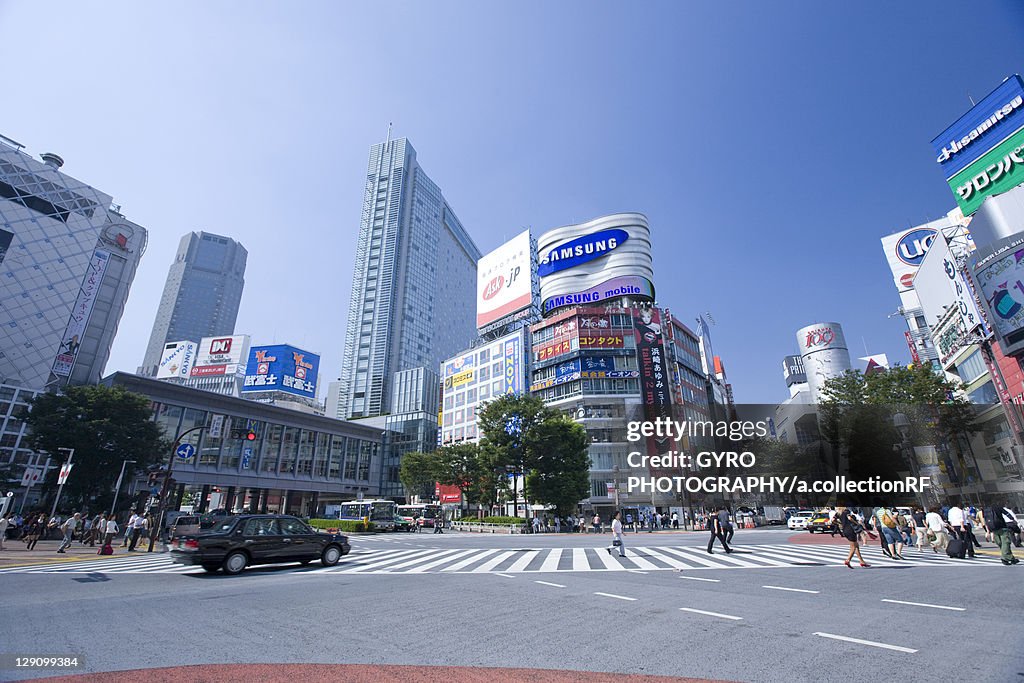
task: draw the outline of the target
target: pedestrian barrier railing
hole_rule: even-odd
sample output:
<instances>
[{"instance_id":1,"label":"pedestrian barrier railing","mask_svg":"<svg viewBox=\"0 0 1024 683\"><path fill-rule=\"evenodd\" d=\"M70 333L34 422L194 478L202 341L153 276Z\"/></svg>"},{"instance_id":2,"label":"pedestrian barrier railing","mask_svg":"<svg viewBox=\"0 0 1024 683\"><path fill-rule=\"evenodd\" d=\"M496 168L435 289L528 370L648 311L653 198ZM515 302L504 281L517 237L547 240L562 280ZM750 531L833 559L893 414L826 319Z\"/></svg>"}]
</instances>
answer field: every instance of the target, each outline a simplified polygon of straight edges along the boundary
<instances>
[{"instance_id":1,"label":"pedestrian barrier railing","mask_svg":"<svg viewBox=\"0 0 1024 683\"><path fill-rule=\"evenodd\" d=\"M480 522L462 522L456 521L451 523L451 527L456 530L481 533L497 533L512 534L527 533L526 525L484 523Z\"/></svg>"}]
</instances>

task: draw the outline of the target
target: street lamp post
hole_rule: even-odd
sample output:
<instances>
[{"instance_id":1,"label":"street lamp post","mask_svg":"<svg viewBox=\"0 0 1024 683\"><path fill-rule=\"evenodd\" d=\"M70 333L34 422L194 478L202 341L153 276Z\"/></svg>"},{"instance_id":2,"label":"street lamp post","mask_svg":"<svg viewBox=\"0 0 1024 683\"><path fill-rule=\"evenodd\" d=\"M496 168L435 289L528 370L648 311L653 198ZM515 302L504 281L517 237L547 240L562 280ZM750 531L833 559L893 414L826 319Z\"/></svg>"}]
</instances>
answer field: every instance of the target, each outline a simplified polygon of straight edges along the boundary
<instances>
[{"instance_id":1,"label":"street lamp post","mask_svg":"<svg viewBox=\"0 0 1024 683\"><path fill-rule=\"evenodd\" d=\"M50 518L52 519L55 515L64 485L64 481L59 484L58 490L52 507ZM69 451L69 457L65 464L70 467L71 466L75 450L74 448L57 448L56 451ZM70 476L70 471L67 475Z\"/></svg>"},{"instance_id":2,"label":"street lamp post","mask_svg":"<svg viewBox=\"0 0 1024 683\"><path fill-rule=\"evenodd\" d=\"M138 461L132 460L123 460L122 467L115 486L115 493L112 505L110 510L110 514L114 513L116 509L116 504L119 494L119 490L122 483L124 474L125 472L126 464L130 463L134 464Z\"/></svg>"},{"instance_id":3,"label":"street lamp post","mask_svg":"<svg viewBox=\"0 0 1024 683\"><path fill-rule=\"evenodd\" d=\"M620 468L617 464L613 468L613 474L614 496L615 512L619 511L619 489L618 485Z\"/></svg>"},{"instance_id":4,"label":"street lamp post","mask_svg":"<svg viewBox=\"0 0 1024 683\"><path fill-rule=\"evenodd\" d=\"M171 452L168 466L161 489L158 518L155 528L150 530L150 540L147 552L152 552L154 547L157 534L162 532L163 522L169 485L170 481L177 449L184 437L188 434L197 431L205 430L207 426L203 425L189 429L179 434L175 439Z\"/></svg>"}]
</instances>

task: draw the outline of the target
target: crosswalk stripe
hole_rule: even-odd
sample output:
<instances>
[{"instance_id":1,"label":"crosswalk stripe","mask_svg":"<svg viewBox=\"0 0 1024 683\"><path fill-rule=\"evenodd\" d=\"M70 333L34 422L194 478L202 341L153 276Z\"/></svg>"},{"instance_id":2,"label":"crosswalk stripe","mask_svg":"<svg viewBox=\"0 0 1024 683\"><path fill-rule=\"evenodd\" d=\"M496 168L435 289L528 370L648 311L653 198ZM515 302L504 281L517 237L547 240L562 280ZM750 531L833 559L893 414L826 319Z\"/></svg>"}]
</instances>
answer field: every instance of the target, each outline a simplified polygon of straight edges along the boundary
<instances>
[{"instance_id":1,"label":"crosswalk stripe","mask_svg":"<svg viewBox=\"0 0 1024 683\"><path fill-rule=\"evenodd\" d=\"M641 573L653 570L749 569L798 566L811 564L837 566L845 559L849 547L841 546L776 544L739 546L740 553L707 555L703 546L640 546L628 549L626 558L620 558L616 552L609 554L605 547L514 550L451 548L400 548L381 544L375 549L361 549L344 557L338 565L331 567L313 566L302 570L303 574L343 573L349 574L422 573L537 573L607 571L628 571ZM0 573L84 573L113 574L152 573L177 574L200 571L199 567L172 563L168 554L118 557L110 559L2 568ZM863 549L865 559L874 566L887 567L998 565L998 557L979 556L976 560L963 561L929 553L912 554L902 561L885 558L877 546Z\"/></svg>"}]
</instances>

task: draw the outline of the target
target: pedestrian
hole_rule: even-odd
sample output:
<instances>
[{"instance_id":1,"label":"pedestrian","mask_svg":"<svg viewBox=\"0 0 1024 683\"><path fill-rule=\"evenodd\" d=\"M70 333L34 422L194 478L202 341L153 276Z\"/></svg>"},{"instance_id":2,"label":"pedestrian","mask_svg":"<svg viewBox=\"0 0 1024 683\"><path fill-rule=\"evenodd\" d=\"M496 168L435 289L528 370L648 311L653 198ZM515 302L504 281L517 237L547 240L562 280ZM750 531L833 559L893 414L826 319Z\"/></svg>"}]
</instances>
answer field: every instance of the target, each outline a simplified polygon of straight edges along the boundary
<instances>
[{"instance_id":1,"label":"pedestrian","mask_svg":"<svg viewBox=\"0 0 1024 683\"><path fill-rule=\"evenodd\" d=\"M116 515L112 513L108 519L107 519L104 533L103 546L111 545L119 530L116 520Z\"/></svg>"},{"instance_id":2,"label":"pedestrian","mask_svg":"<svg viewBox=\"0 0 1024 683\"><path fill-rule=\"evenodd\" d=\"M708 527L712 533L708 543L707 550L708 554L713 554L713 546L716 539L720 541L727 554L732 552L727 543L725 536L725 527L722 523L723 514L725 520L728 521L728 513L723 506L719 506L719 511L717 515L711 515L708 520Z\"/></svg>"},{"instance_id":3,"label":"pedestrian","mask_svg":"<svg viewBox=\"0 0 1024 683\"><path fill-rule=\"evenodd\" d=\"M0 517L0 551L4 550L6 549L4 544L7 534L8 529L11 524L11 520L8 513Z\"/></svg>"},{"instance_id":4,"label":"pedestrian","mask_svg":"<svg viewBox=\"0 0 1024 683\"><path fill-rule=\"evenodd\" d=\"M927 533L927 537L934 552L938 554L940 549L944 551L948 545L948 537L945 524L939 513L939 508L933 506L927 514L925 518Z\"/></svg>"},{"instance_id":5,"label":"pedestrian","mask_svg":"<svg viewBox=\"0 0 1024 683\"><path fill-rule=\"evenodd\" d=\"M603 533L601 525L601 519L599 514L595 513L593 520L593 526L595 530L595 533Z\"/></svg>"},{"instance_id":6,"label":"pedestrian","mask_svg":"<svg viewBox=\"0 0 1024 683\"><path fill-rule=\"evenodd\" d=\"M955 504L949 508L947 515L947 520L955 538L961 541L962 547L961 551L956 556L962 559L967 556L973 559L975 555L973 533L969 531L970 527L966 520L966 514L964 509Z\"/></svg>"},{"instance_id":7,"label":"pedestrian","mask_svg":"<svg viewBox=\"0 0 1024 683\"><path fill-rule=\"evenodd\" d=\"M874 515L878 523L877 525L882 539L883 547L883 551L893 559L903 560L904 559L901 553L903 545L898 529L898 525L895 511L882 506L876 510ZM891 546L891 553L889 548L884 546Z\"/></svg>"},{"instance_id":8,"label":"pedestrian","mask_svg":"<svg viewBox=\"0 0 1024 683\"><path fill-rule=\"evenodd\" d=\"M84 546L92 535L92 518L84 517L82 521L82 532L79 537L80 545Z\"/></svg>"},{"instance_id":9,"label":"pedestrian","mask_svg":"<svg viewBox=\"0 0 1024 683\"><path fill-rule=\"evenodd\" d=\"M134 528L135 522L138 517L137 513L133 512L132 513L127 524L126 523L125 531L121 547L127 547L129 543L131 534Z\"/></svg>"},{"instance_id":10,"label":"pedestrian","mask_svg":"<svg viewBox=\"0 0 1024 683\"><path fill-rule=\"evenodd\" d=\"M89 540L89 545L94 547L97 540L102 540L103 534L105 530L105 513L101 512L94 517L92 521L92 531Z\"/></svg>"},{"instance_id":11,"label":"pedestrian","mask_svg":"<svg viewBox=\"0 0 1024 683\"><path fill-rule=\"evenodd\" d=\"M626 513L626 527L635 532L636 531L633 517L632 513Z\"/></svg>"},{"instance_id":12,"label":"pedestrian","mask_svg":"<svg viewBox=\"0 0 1024 683\"><path fill-rule=\"evenodd\" d=\"M914 508L911 515L914 528L915 543L919 551L922 552L927 535L925 518L926 514L924 510L918 506Z\"/></svg>"},{"instance_id":13,"label":"pedestrian","mask_svg":"<svg viewBox=\"0 0 1024 683\"><path fill-rule=\"evenodd\" d=\"M560 517L556 515L554 518L554 528L556 534L561 533L561 521Z\"/></svg>"},{"instance_id":14,"label":"pedestrian","mask_svg":"<svg viewBox=\"0 0 1024 683\"><path fill-rule=\"evenodd\" d=\"M25 530L24 536L26 543L26 550L33 550L44 530L46 525L46 521L44 516L40 514L38 517L33 516L29 521Z\"/></svg>"},{"instance_id":15,"label":"pedestrian","mask_svg":"<svg viewBox=\"0 0 1024 683\"><path fill-rule=\"evenodd\" d=\"M725 542L728 544L732 543L734 532L734 524L729 513L729 511L726 507L724 517L723 519L721 511L719 514L720 522L723 528L723 532L725 536Z\"/></svg>"},{"instance_id":16,"label":"pedestrian","mask_svg":"<svg viewBox=\"0 0 1024 683\"><path fill-rule=\"evenodd\" d=\"M434 534L443 534L443 529L445 521L445 516L443 512L440 512L434 522Z\"/></svg>"},{"instance_id":17,"label":"pedestrian","mask_svg":"<svg viewBox=\"0 0 1024 683\"><path fill-rule=\"evenodd\" d=\"M677 512L673 512L671 517L672 525L672 529L679 530L679 517Z\"/></svg>"},{"instance_id":18,"label":"pedestrian","mask_svg":"<svg viewBox=\"0 0 1024 683\"><path fill-rule=\"evenodd\" d=\"M623 531L620 512L616 512L611 523L611 531L612 537L611 544L605 549L610 555L613 547L619 548L619 557L625 557L625 549Z\"/></svg>"},{"instance_id":19,"label":"pedestrian","mask_svg":"<svg viewBox=\"0 0 1024 683\"><path fill-rule=\"evenodd\" d=\"M131 531L131 541L128 550L133 551L136 549L139 539L145 537L149 527L149 519L141 515L137 515L133 524Z\"/></svg>"},{"instance_id":20,"label":"pedestrian","mask_svg":"<svg viewBox=\"0 0 1024 683\"><path fill-rule=\"evenodd\" d=\"M586 519L583 513L581 513L577 521L578 523L578 527L579 533L586 533Z\"/></svg>"},{"instance_id":21,"label":"pedestrian","mask_svg":"<svg viewBox=\"0 0 1024 683\"><path fill-rule=\"evenodd\" d=\"M1011 537L1012 533L1007 523L1007 518L1014 518L1001 502L992 505L985 513L987 526L992 533L996 543L1001 552L1001 562L1007 566L1019 563L1019 559L1014 556L1011 549Z\"/></svg>"},{"instance_id":22,"label":"pedestrian","mask_svg":"<svg viewBox=\"0 0 1024 683\"><path fill-rule=\"evenodd\" d=\"M850 547L848 556L844 563L848 568L852 568L850 563L855 553L862 568L871 566L865 562L861 554L858 538L863 528L848 508L842 511L836 518L839 528L840 526L842 536L850 542Z\"/></svg>"},{"instance_id":23,"label":"pedestrian","mask_svg":"<svg viewBox=\"0 0 1024 683\"><path fill-rule=\"evenodd\" d=\"M63 522L59 528L63 532L64 536L63 540L56 553L65 553L66 549L72 545L74 532L81 517L81 513L74 513L74 515Z\"/></svg>"}]
</instances>

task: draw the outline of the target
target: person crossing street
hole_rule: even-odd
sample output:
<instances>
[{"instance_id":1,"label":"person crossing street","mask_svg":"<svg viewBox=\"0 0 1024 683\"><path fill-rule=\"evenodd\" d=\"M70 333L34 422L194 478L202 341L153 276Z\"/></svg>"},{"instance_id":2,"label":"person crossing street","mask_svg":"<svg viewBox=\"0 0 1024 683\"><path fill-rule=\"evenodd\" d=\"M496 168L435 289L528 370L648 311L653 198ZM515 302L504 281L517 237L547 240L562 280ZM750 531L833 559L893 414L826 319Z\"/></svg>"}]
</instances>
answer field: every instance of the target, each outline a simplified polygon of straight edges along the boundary
<instances>
[{"instance_id":1,"label":"person crossing street","mask_svg":"<svg viewBox=\"0 0 1024 683\"><path fill-rule=\"evenodd\" d=\"M611 543L606 549L610 555L613 548L618 547L620 557L625 557L625 549L623 531L620 512L616 512L612 521L611 526L612 538Z\"/></svg>"}]
</instances>

